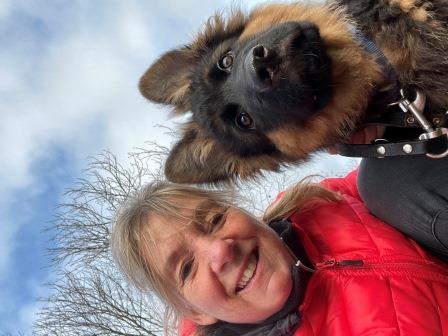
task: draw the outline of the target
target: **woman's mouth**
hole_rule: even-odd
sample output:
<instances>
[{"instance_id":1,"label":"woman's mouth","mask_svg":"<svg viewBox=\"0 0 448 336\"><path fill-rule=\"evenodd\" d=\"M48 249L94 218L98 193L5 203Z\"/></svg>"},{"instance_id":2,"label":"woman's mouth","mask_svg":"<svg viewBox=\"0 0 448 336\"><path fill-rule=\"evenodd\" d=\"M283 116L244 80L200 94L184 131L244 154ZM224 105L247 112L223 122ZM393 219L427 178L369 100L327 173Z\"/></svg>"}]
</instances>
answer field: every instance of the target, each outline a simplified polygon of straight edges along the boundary
<instances>
[{"instance_id":1,"label":"woman's mouth","mask_svg":"<svg viewBox=\"0 0 448 336\"><path fill-rule=\"evenodd\" d=\"M250 257L245 270L244 271L242 276L237 285L236 290L237 293L243 290L247 286L254 276L255 275L258 261L258 255L255 251L254 253L252 253Z\"/></svg>"}]
</instances>

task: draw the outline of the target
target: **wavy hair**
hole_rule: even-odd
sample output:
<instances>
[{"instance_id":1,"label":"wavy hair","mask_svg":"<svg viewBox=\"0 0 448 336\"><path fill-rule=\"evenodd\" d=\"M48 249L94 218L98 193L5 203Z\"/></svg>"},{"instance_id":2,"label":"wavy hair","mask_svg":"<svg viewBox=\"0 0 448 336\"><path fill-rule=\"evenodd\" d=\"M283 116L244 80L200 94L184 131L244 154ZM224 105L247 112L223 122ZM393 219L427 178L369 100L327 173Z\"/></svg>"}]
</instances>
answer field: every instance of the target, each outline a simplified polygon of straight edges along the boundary
<instances>
[{"instance_id":1,"label":"wavy hair","mask_svg":"<svg viewBox=\"0 0 448 336\"><path fill-rule=\"evenodd\" d=\"M191 220L184 210L190 210L186 206L191 200L206 201L211 201L215 204L228 207L235 207L237 196L226 192L200 189L192 186L175 184L168 182L154 182L145 186L128 199L121 207L117 213L111 235L111 247L113 256L120 269L128 281L142 291L155 293L166 306L164 324L165 335L175 334L177 330L180 316L194 316L195 312L193 308L182 296L179 290L170 280L165 277L157 265L156 242L152 237L151 228L155 224L154 217L160 217L169 218L175 221L180 220ZM340 198L337 194L309 181L301 181L284 192L281 198L268 208L263 216L262 222L267 223L273 220L285 218L301 208L312 200L336 201ZM203 328L198 328L197 335L201 335Z\"/></svg>"}]
</instances>

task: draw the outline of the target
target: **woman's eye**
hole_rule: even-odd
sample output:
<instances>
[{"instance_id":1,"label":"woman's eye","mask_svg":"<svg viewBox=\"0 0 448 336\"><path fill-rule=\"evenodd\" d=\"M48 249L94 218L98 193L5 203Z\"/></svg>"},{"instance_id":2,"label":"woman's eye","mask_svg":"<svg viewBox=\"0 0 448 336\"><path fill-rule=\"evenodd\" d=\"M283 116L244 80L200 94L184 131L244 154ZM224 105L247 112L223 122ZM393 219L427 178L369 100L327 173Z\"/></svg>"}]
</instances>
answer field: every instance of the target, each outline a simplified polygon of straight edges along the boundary
<instances>
[{"instance_id":1,"label":"woman's eye","mask_svg":"<svg viewBox=\"0 0 448 336\"><path fill-rule=\"evenodd\" d=\"M191 259L187 261L181 266L180 274L180 278L182 282L183 284L192 272L193 264L193 260Z\"/></svg>"},{"instance_id":2,"label":"woman's eye","mask_svg":"<svg viewBox=\"0 0 448 336\"><path fill-rule=\"evenodd\" d=\"M233 65L234 57L232 53L230 52L226 54L218 61L217 66L220 70L227 72L231 72L230 71Z\"/></svg>"},{"instance_id":3,"label":"woman's eye","mask_svg":"<svg viewBox=\"0 0 448 336\"><path fill-rule=\"evenodd\" d=\"M211 220L211 224L214 226L219 225L222 220L224 215L222 214L224 213L219 213L215 215L214 215Z\"/></svg>"},{"instance_id":4,"label":"woman's eye","mask_svg":"<svg viewBox=\"0 0 448 336\"><path fill-rule=\"evenodd\" d=\"M244 112L242 112L237 114L235 119L235 123L240 129L245 130L253 129L255 128L255 124L253 120L249 114Z\"/></svg>"},{"instance_id":5,"label":"woman's eye","mask_svg":"<svg viewBox=\"0 0 448 336\"><path fill-rule=\"evenodd\" d=\"M225 216L227 209L226 207L218 212L214 213L213 216L207 221L209 222L208 233L210 233L218 229L225 221Z\"/></svg>"}]
</instances>

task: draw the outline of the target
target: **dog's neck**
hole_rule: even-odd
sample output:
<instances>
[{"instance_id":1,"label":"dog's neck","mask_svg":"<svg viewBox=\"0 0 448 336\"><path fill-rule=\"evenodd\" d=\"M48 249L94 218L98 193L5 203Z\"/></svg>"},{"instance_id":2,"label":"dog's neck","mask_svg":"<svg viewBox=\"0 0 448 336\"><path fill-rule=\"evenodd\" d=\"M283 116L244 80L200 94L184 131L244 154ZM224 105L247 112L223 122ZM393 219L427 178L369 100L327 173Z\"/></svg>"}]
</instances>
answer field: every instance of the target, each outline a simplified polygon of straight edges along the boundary
<instances>
[{"instance_id":1,"label":"dog's neck","mask_svg":"<svg viewBox=\"0 0 448 336\"><path fill-rule=\"evenodd\" d=\"M388 106L400 99L400 92L401 86L399 82L397 74L393 66L376 44L358 29L354 26L348 27L361 48L366 52L374 56L378 65L382 71L384 80L373 93L365 112L365 119L363 123L376 123L376 121L382 119L384 115L388 113Z\"/></svg>"},{"instance_id":2,"label":"dog's neck","mask_svg":"<svg viewBox=\"0 0 448 336\"><path fill-rule=\"evenodd\" d=\"M384 83L378 90L376 94L383 100L389 98L393 100L387 103L392 103L394 98L395 99L400 96L399 89L400 91L400 86L398 80L397 74L395 70L392 65L381 50L377 46L376 44L358 29L354 26L350 26L350 30L358 43L366 52L374 56L378 64L381 68L383 73L384 79Z\"/></svg>"}]
</instances>

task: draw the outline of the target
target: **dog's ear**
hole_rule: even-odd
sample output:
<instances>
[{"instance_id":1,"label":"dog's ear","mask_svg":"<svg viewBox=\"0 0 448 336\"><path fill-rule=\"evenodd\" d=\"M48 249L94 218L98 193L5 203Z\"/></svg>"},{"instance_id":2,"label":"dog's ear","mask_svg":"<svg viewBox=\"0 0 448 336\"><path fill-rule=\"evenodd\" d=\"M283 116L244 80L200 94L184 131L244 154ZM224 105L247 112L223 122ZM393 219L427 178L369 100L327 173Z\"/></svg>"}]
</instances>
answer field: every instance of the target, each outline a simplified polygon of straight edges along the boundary
<instances>
[{"instance_id":1,"label":"dog's ear","mask_svg":"<svg viewBox=\"0 0 448 336\"><path fill-rule=\"evenodd\" d=\"M220 145L213 139L204 134L203 132L195 123L191 122L184 130L183 138L178 141L172 149L165 163L165 175L170 181L178 183L214 183L231 179L225 168L226 164L229 160L229 156Z\"/></svg>"},{"instance_id":2,"label":"dog's ear","mask_svg":"<svg viewBox=\"0 0 448 336\"><path fill-rule=\"evenodd\" d=\"M176 112L184 112L190 110L190 103L189 94L191 81L190 76L196 63L193 51L188 47L182 48L170 51L160 57L146 72L141 78L139 84L139 88L142 95L153 102L165 104L174 106Z\"/></svg>"},{"instance_id":3,"label":"dog's ear","mask_svg":"<svg viewBox=\"0 0 448 336\"><path fill-rule=\"evenodd\" d=\"M260 157L251 157L241 158L229 152L218 142L204 133L194 122L190 122L184 130L183 137L177 143L171 151L165 163L165 175L170 181L178 183L206 183L213 184L224 183L235 181L239 178L246 179L261 174L261 170L277 171L279 167L278 160L272 156L264 155Z\"/></svg>"}]
</instances>

